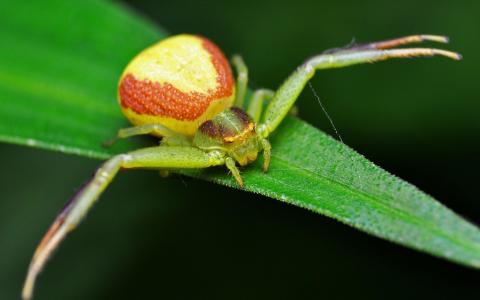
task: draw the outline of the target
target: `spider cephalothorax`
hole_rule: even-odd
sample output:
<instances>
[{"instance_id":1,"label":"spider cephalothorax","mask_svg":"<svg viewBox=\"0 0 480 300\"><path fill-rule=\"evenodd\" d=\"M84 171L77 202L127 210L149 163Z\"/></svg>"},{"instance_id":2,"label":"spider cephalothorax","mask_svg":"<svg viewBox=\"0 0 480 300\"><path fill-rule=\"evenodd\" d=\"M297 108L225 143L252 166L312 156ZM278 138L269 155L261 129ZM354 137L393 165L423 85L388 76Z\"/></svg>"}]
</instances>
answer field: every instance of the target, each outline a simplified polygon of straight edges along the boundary
<instances>
[{"instance_id":1,"label":"spider cephalothorax","mask_svg":"<svg viewBox=\"0 0 480 300\"><path fill-rule=\"evenodd\" d=\"M237 79L235 83L230 66L220 49L207 39L192 35L179 35L164 40L144 50L129 63L120 78L118 89L118 102L123 113L134 127L119 130L117 137L121 138L148 133L163 138L159 146L146 148L114 156L100 167L93 178L71 201L57 217L36 250L29 269L23 292L23 299L30 299L36 277L51 253L68 233L75 228L121 168L153 168L161 170L189 168L202 168L224 165L229 169L240 187L244 184L237 165L244 166L257 159L260 150L264 153L263 170L268 171L271 147L267 139L283 120L293 106L298 96L316 70L340 67L395 58L441 55L460 60L460 54L444 50L428 48L414 48L392 49L401 45L424 41L447 42L446 36L418 35L378 42L335 49L313 57L297 68L276 91L261 89L254 92L246 107L243 103L248 79L246 66L238 55L231 59L237 71Z\"/></svg>"},{"instance_id":2,"label":"spider cephalothorax","mask_svg":"<svg viewBox=\"0 0 480 300\"><path fill-rule=\"evenodd\" d=\"M244 166L256 159L259 151L263 149L261 139L257 134L255 130L255 123L241 108L233 107L218 114L212 119L205 122L200 126L195 135L192 143L197 147L204 150L219 150L224 152L235 160L239 165Z\"/></svg>"}]
</instances>

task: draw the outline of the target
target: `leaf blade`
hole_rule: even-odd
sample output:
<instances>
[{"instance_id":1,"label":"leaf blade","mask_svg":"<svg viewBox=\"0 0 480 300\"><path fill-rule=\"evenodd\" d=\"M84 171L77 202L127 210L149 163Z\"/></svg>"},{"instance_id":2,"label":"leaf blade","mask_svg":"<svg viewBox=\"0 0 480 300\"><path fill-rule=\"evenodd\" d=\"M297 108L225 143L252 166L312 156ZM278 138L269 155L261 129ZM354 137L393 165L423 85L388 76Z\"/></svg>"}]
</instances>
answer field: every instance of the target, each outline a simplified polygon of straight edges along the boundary
<instances>
[{"instance_id":1,"label":"leaf blade","mask_svg":"<svg viewBox=\"0 0 480 300\"><path fill-rule=\"evenodd\" d=\"M299 120L289 119L279 130L277 135L272 137L273 152L272 167L267 174L263 174L259 164L243 173L247 189L331 217L341 222L385 239L455 261L478 268L480 263L478 259L480 241L477 228L410 184L389 174L346 146ZM208 170L191 175L235 187L234 181L218 171L210 175ZM317 143L295 150L296 158L285 153L292 153L292 145L299 144L306 136L314 137ZM311 162L320 156L326 157L322 161L324 168L318 168L318 165ZM391 182L378 182L375 177L387 177ZM302 172L315 175L301 176ZM351 175L352 169L356 169L356 175ZM335 172L324 171L335 168Z\"/></svg>"},{"instance_id":2,"label":"leaf blade","mask_svg":"<svg viewBox=\"0 0 480 300\"><path fill-rule=\"evenodd\" d=\"M146 46L166 36L165 33L114 4L100 1L87 1L65 4L60 1L45 1L40 4L1 3L1 37L7 46L0 49L0 140L102 159L139 147L152 141L145 139L124 140L108 150L100 144L111 137L118 128L127 126L127 122L121 114L115 100L118 75L132 56ZM351 149L305 123L289 117L271 138L273 153L271 168L267 174L262 172L258 161L244 170L243 174L246 184L246 190L264 195L328 216L373 235L472 267L480 268L480 230L413 186L385 172ZM226 185L237 187L223 168L203 171L182 171L182 173ZM47 18L43 20L28 13L34 9L44 12Z\"/></svg>"}]
</instances>

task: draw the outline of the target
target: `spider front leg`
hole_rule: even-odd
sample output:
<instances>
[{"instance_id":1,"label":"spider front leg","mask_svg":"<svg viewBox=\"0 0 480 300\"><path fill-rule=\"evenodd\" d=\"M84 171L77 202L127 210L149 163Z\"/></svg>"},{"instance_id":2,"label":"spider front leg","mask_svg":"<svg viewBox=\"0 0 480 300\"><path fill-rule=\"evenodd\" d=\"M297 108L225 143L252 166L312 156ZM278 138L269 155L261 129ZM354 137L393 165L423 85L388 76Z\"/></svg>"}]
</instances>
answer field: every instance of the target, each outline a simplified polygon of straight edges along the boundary
<instances>
[{"instance_id":1,"label":"spider front leg","mask_svg":"<svg viewBox=\"0 0 480 300\"><path fill-rule=\"evenodd\" d=\"M51 254L58 246L65 236L77 226L87 213L121 168L161 168L173 169L190 168L205 168L225 164L224 154L220 152L205 152L193 147L174 147L159 146L143 149L115 156L106 162L98 169L90 182L86 185L80 191L65 207L57 217L39 244L31 261L22 293L23 300L31 299L35 281L38 274Z\"/></svg>"},{"instance_id":2,"label":"spider front leg","mask_svg":"<svg viewBox=\"0 0 480 300\"><path fill-rule=\"evenodd\" d=\"M442 36L422 35L415 35L391 40L376 42L368 44L341 49L337 49L328 53L318 55L309 59L292 73L276 92L272 100L268 106L262 119L263 121L259 126L258 131L261 136L265 138L277 128L294 104L299 95L307 83L314 75L316 70L334 68L344 67L357 64L368 63L395 58L405 58L421 56L430 56L439 55L458 60L462 57L457 53L440 49L428 48L417 48L389 49L397 46L411 43L424 41L447 42L447 38Z\"/></svg>"},{"instance_id":3,"label":"spider front leg","mask_svg":"<svg viewBox=\"0 0 480 300\"><path fill-rule=\"evenodd\" d=\"M444 36L428 35L412 35L393 39L363 44L355 44L349 47L336 49L335 51L331 51L328 53L333 53L343 51L378 49L388 49L396 47L413 43L418 43L426 41L430 41L442 43L448 43L448 38Z\"/></svg>"}]
</instances>

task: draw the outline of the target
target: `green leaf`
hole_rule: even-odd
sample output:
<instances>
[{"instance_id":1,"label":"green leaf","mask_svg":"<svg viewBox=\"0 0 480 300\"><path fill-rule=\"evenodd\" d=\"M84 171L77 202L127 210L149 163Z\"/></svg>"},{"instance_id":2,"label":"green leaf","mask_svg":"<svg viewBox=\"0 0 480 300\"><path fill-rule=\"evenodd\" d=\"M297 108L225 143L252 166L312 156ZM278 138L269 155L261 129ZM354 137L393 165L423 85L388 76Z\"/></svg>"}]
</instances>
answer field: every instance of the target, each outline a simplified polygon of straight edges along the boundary
<instances>
[{"instance_id":1,"label":"green leaf","mask_svg":"<svg viewBox=\"0 0 480 300\"><path fill-rule=\"evenodd\" d=\"M116 103L116 89L118 76L131 57L146 46L166 36L165 32L116 4L99 1L50 1L39 2L3 1L0 5L0 36L2 43L0 50L0 139L4 141L103 159L154 142L150 139L131 139L122 141L107 150L100 144L114 135L119 128L128 126ZM242 170L247 190L274 198L330 217L379 237L472 267L480 268L480 230L413 186L384 171L348 147L298 119L288 118L271 138L273 153L271 167L268 173L263 173L258 162ZM234 187L234 182L223 167L182 173Z\"/></svg>"}]
</instances>

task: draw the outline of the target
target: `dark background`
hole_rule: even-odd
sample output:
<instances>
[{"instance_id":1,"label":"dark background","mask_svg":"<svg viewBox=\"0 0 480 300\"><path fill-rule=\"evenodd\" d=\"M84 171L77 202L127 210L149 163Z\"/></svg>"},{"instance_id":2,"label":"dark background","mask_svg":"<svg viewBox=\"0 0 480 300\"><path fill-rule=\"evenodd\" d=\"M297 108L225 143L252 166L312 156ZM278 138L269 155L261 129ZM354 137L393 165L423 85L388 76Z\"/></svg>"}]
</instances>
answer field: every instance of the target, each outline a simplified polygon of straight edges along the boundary
<instances>
[{"instance_id":1,"label":"dark background","mask_svg":"<svg viewBox=\"0 0 480 300\"><path fill-rule=\"evenodd\" d=\"M76 232L64 243L39 280L36 299L232 299L402 299L407 298L468 299L478 292L479 272L374 238L325 217L266 198L179 176L161 179L155 171L123 172L107 191L93 212ZM241 53L250 67L251 86L276 88L289 73L307 57L326 49L348 44L352 39L363 42L417 33L445 34L451 37L451 44L444 47L461 52L465 60L456 62L441 58L396 61L321 72L312 81L346 143L380 166L419 187L474 223L480 223L480 206L478 202L480 110L478 72L480 65L480 1L296 1L284 2L272 1L128 1L124 3L174 34L185 32L201 34L215 41L227 54ZM0 189L3 195L0 204L0 299L17 299L33 249L58 210L80 184L89 177L99 162L85 158L3 144L0 148ZM298 102L301 118L331 134L331 127L308 88ZM19 198L42 198L44 202L17 202Z\"/></svg>"}]
</instances>

